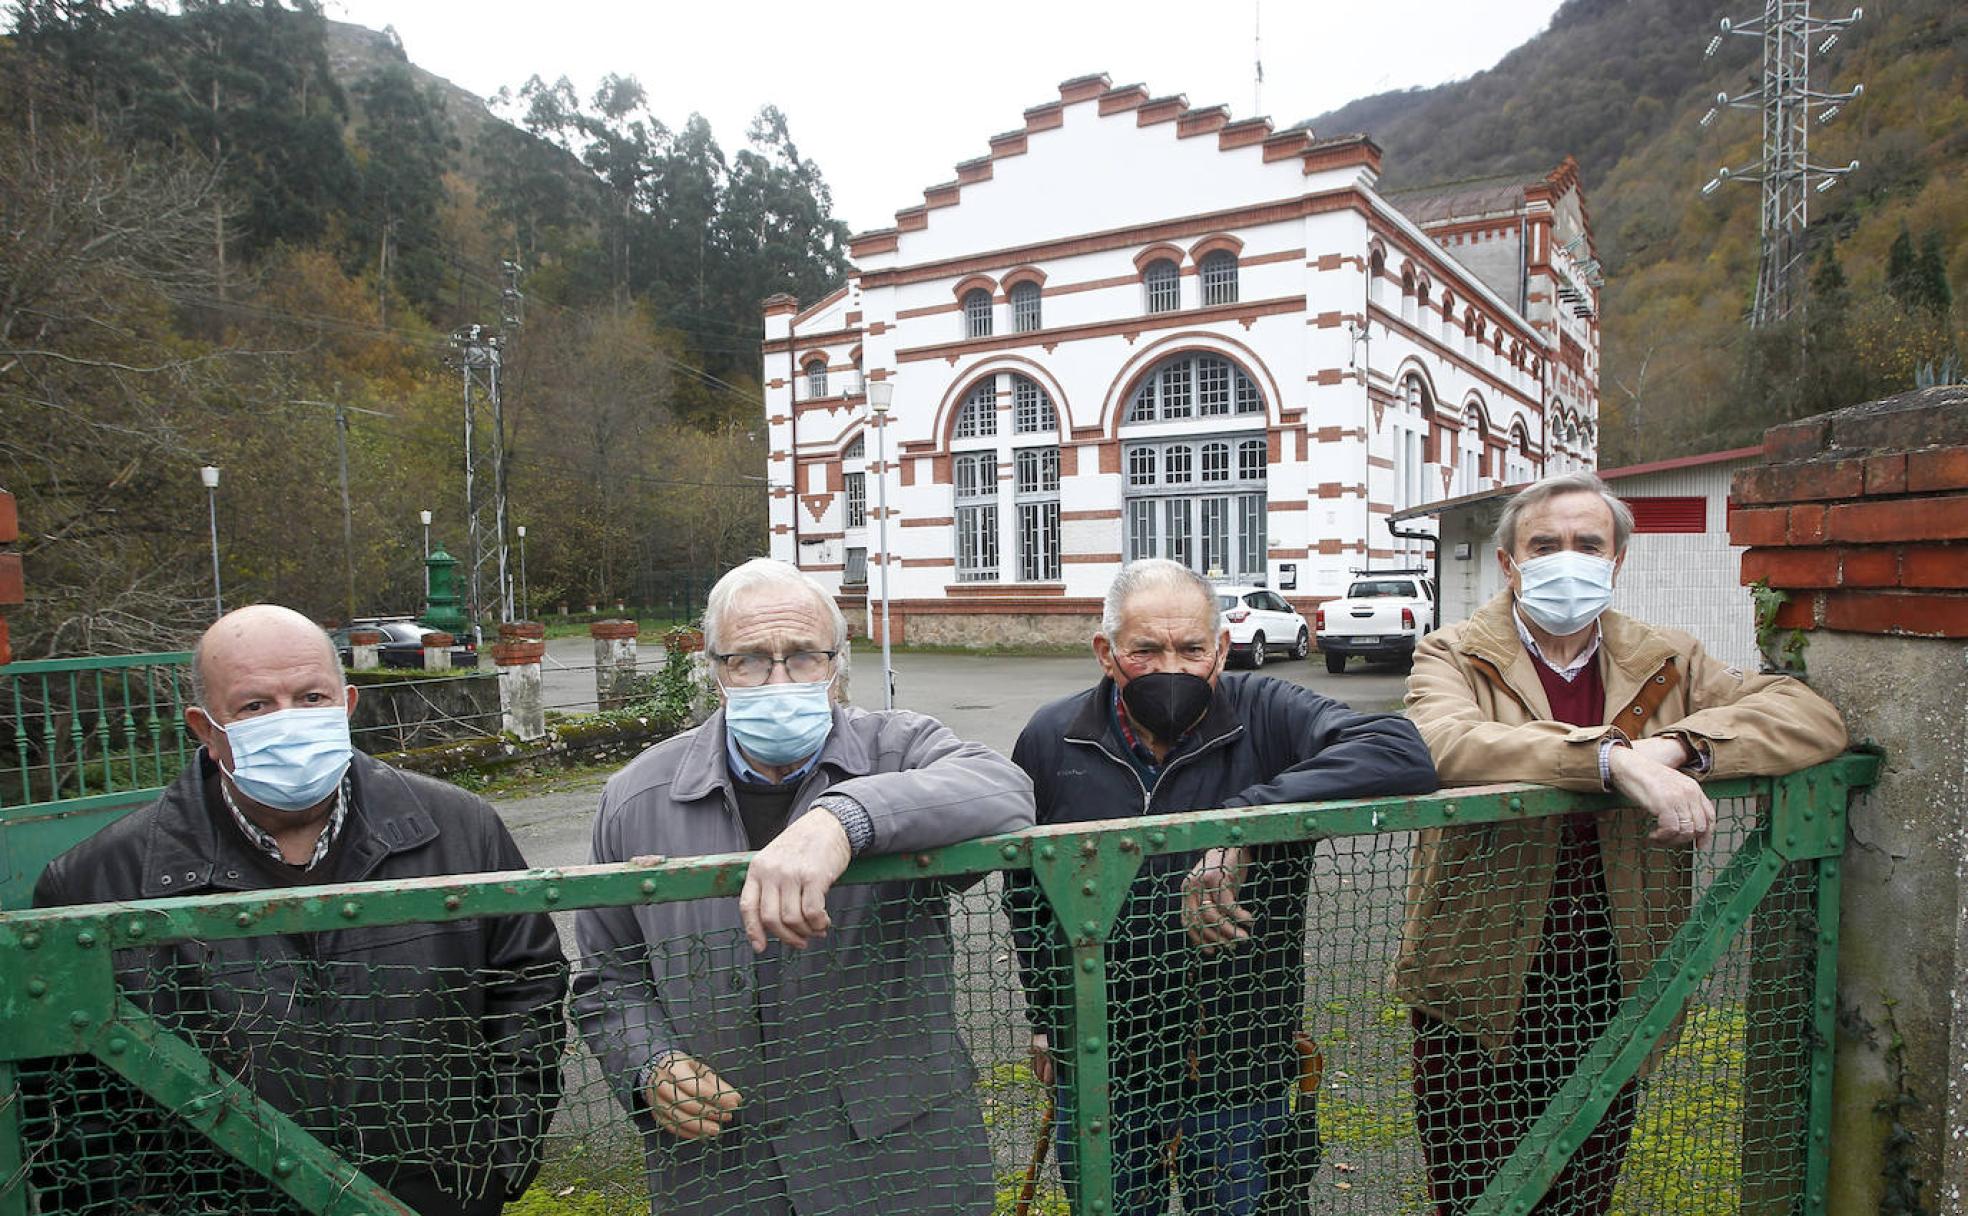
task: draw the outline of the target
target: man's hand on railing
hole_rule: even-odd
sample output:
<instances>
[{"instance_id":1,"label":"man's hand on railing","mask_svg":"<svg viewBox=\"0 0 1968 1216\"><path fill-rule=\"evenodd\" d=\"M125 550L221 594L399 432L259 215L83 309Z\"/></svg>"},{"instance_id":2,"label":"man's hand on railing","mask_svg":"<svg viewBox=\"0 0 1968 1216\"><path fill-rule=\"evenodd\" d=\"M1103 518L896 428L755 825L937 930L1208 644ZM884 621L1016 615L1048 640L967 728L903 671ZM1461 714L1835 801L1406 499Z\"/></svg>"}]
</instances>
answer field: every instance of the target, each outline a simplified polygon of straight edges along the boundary
<instances>
[{"instance_id":1,"label":"man's hand on railing","mask_svg":"<svg viewBox=\"0 0 1968 1216\"><path fill-rule=\"evenodd\" d=\"M691 1140L715 1138L730 1121L743 1100L738 1091L728 1085L709 1067L680 1052L670 1052L651 1066L645 1097L650 1113L665 1130L680 1138Z\"/></svg>"},{"instance_id":2,"label":"man's hand on railing","mask_svg":"<svg viewBox=\"0 0 1968 1216\"><path fill-rule=\"evenodd\" d=\"M853 858L846 831L836 816L822 812L802 815L753 858L740 897L740 912L746 936L754 951L764 951L769 935L794 948L803 948L831 927L825 903L828 892Z\"/></svg>"},{"instance_id":3,"label":"man's hand on railing","mask_svg":"<svg viewBox=\"0 0 1968 1216\"><path fill-rule=\"evenodd\" d=\"M1704 848L1712 837L1717 811L1697 780L1680 769L1691 760L1687 745L1675 736L1661 736L1636 740L1632 745L1612 748L1609 758L1613 788L1656 817L1657 826L1648 839L1660 844L1694 844Z\"/></svg>"},{"instance_id":4,"label":"man's hand on railing","mask_svg":"<svg viewBox=\"0 0 1968 1216\"><path fill-rule=\"evenodd\" d=\"M1030 1064L1035 1077L1042 1086L1049 1086L1054 1082L1055 1071L1049 1048L1048 1035L1036 1033L1030 1037Z\"/></svg>"},{"instance_id":5,"label":"man's hand on railing","mask_svg":"<svg viewBox=\"0 0 1968 1216\"><path fill-rule=\"evenodd\" d=\"M1190 939L1207 953L1250 937L1246 927L1255 917L1237 903L1237 894L1248 866L1249 852L1241 847L1219 847L1208 850L1184 880L1182 916Z\"/></svg>"}]
</instances>

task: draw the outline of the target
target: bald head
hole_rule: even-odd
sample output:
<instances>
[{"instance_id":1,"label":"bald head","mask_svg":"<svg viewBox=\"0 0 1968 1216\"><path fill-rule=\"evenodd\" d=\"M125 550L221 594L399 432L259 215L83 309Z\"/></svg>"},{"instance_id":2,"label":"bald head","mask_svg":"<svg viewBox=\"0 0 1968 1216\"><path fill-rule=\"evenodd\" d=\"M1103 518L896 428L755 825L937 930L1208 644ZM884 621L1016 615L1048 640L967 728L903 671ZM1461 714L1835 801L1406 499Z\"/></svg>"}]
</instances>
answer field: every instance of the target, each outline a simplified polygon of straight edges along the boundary
<instances>
[{"instance_id":1,"label":"bald head","mask_svg":"<svg viewBox=\"0 0 1968 1216\"><path fill-rule=\"evenodd\" d=\"M338 688L346 683L338 653L325 631L302 614L281 605L263 604L240 608L222 617L201 636L192 653L191 676L194 703L214 710L221 722L234 716L224 704L241 679L252 679L318 665L325 679Z\"/></svg>"}]
</instances>

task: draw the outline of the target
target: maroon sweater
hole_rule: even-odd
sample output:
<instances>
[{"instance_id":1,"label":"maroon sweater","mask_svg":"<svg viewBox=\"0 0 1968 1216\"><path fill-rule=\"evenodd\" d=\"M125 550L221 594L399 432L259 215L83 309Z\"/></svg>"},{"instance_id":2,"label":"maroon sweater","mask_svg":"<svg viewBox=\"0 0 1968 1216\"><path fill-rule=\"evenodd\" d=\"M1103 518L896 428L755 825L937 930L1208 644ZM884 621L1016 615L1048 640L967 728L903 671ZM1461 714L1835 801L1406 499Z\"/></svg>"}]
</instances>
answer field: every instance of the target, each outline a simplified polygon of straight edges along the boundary
<instances>
[{"instance_id":1,"label":"maroon sweater","mask_svg":"<svg viewBox=\"0 0 1968 1216\"><path fill-rule=\"evenodd\" d=\"M1544 951L1551 974L1567 974L1586 965L1589 952L1609 950L1611 938L1596 813L1582 812L1566 815L1546 918ZM1583 727L1603 725L1605 718L1605 691L1599 654L1569 683L1534 655L1532 660L1556 721Z\"/></svg>"}]
</instances>

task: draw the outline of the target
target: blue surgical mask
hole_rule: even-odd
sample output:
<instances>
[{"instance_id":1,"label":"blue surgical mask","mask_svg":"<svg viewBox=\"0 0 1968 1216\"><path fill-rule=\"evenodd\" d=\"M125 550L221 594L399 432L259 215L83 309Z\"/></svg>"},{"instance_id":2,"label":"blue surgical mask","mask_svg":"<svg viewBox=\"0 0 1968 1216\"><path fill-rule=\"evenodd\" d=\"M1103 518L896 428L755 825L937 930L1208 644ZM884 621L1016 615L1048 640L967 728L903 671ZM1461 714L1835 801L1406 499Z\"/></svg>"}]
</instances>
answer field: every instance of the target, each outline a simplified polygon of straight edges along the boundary
<instances>
[{"instance_id":1,"label":"blue surgical mask","mask_svg":"<svg viewBox=\"0 0 1968 1216\"><path fill-rule=\"evenodd\" d=\"M1516 564L1521 577L1517 603L1531 622L1555 637L1571 636L1588 626L1608 607L1612 598L1614 563L1610 560L1570 550L1563 550Z\"/></svg>"},{"instance_id":2,"label":"blue surgical mask","mask_svg":"<svg viewBox=\"0 0 1968 1216\"><path fill-rule=\"evenodd\" d=\"M257 803L280 811L301 812L320 804L335 790L353 759L347 711L339 705L319 708L294 708L236 721L220 728L232 752L233 767L225 772L237 790Z\"/></svg>"},{"instance_id":3,"label":"blue surgical mask","mask_svg":"<svg viewBox=\"0 0 1968 1216\"><path fill-rule=\"evenodd\" d=\"M744 753L760 763L776 766L791 765L817 753L832 727L832 680L806 683L778 683L746 688L725 688L725 723L730 735Z\"/></svg>"}]
</instances>

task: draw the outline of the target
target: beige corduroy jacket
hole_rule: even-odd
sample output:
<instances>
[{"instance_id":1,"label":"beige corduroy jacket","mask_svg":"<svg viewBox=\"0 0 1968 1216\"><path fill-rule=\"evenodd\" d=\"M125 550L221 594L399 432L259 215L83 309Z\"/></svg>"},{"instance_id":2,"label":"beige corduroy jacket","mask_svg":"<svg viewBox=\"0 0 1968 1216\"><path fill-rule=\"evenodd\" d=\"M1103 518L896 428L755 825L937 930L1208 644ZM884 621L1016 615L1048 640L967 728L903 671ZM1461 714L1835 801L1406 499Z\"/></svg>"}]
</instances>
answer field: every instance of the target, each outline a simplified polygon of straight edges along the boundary
<instances>
[{"instance_id":1,"label":"beige corduroy jacket","mask_svg":"<svg viewBox=\"0 0 1968 1216\"><path fill-rule=\"evenodd\" d=\"M1707 779L1787 773L1833 757L1847 744L1843 721L1828 702L1795 679L1746 673L1709 656L1693 636L1608 611L1602 615L1599 662L1607 695L1604 727L1576 727L1554 720L1534 665L1513 621L1510 592L1502 592L1468 620L1429 634L1417 649L1406 698L1407 711L1428 745L1444 786L1527 781L1580 791L1600 790L1599 743L1615 727L1632 737L1682 735L1711 756ZM1521 822L1462 825L1421 831L1413 848L1402 941L1392 980L1405 1002L1481 1040L1492 1053L1504 1054L1511 1043L1529 969L1537 958L1563 818L1542 817ZM1629 995L1689 913L1693 892L1693 850L1650 842L1652 816L1629 808L1603 814L1599 834L1623 989Z\"/></svg>"}]
</instances>

